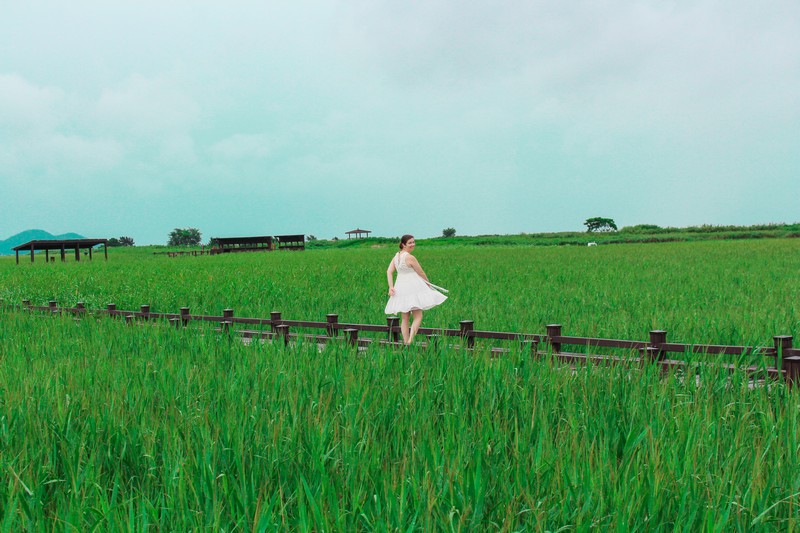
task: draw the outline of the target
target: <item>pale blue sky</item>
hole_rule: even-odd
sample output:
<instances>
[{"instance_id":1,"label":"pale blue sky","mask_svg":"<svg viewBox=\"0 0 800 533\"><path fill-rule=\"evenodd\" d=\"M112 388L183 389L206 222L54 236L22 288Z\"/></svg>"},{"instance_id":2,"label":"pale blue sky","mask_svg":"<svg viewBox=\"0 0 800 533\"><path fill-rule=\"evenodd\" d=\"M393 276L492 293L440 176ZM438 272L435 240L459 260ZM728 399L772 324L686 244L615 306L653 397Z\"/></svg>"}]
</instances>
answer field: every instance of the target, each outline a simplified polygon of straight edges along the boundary
<instances>
[{"instance_id":1,"label":"pale blue sky","mask_svg":"<svg viewBox=\"0 0 800 533\"><path fill-rule=\"evenodd\" d=\"M205 237L298 233L330 238L360 226L382 236L437 236L447 226L471 234L583 230L582 221L591 216L613 217L620 226L647 223L671 226L800 222L800 1L705 1L351 1L332 2L84 1L0 1L0 240L31 227L57 234L72 231L91 237L132 236L138 244L164 243L173 227L198 227Z\"/></svg>"}]
</instances>

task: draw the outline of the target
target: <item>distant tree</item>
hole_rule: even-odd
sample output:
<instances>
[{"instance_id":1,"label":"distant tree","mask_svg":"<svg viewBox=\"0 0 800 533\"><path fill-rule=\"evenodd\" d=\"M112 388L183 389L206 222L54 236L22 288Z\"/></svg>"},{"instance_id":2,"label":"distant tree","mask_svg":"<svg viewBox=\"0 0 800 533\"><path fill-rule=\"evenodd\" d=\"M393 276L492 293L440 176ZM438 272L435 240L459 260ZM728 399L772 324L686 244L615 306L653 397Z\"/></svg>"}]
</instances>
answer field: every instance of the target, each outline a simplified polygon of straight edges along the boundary
<instances>
[{"instance_id":1,"label":"distant tree","mask_svg":"<svg viewBox=\"0 0 800 533\"><path fill-rule=\"evenodd\" d=\"M442 236L448 238L455 237L456 233L456 229L451 227L447 228L444 228L442 232Z\"/></svg>"},{"instance_id":2,"label":"distant tree","mask_svg":"<svg viewBox=\"0 0 800 533\"><path fill-rule=\"evenodd\" d=\"M195 228L175 228L169 235L168 246L199 246L201 242L201 232Z\"/></svg>"},{"instance_id":3,"label":"distant tree","mask_svg":"<svg viewBox=\"0 0 800 533\"><path fill-rule=\"evenodd\" d=\"M108 238L107 246L110 247L117 247L121 246L120 240L116 238L110 238L109 240Z\"/></svg>"},{"instance_id":4,"label":"distant tree","mask_svg":"<svg viewBox=\"0 0 800 533\"><path fill-rule=\"evenodd\" d=\"M118 240L121 246L134 246L134 239L130 237L126 236L121 236Z\"/></svg>"},{"instance_id":5,"label":"distant tree","mask_svg":"<svg viewBox=\"0 0 800 533\"><path fill-rule=\"evenodd\" d=\"M597 217L593 217L595 218L590 218L585 221L584 224L587 228L587 232L605 232L616 231L617 227L613 219L609 218Z\"/></svg>"},{"instance_id":6,"label":"distant tree","mask_svg":"<svg viewBox=\"0 0 800 533\"><path fill-rule=\"evenodd\" d=\"M310 234L308 235L307 235L306 239L308 242L312 242L317 240L317 238L315 235L311 234Z\"/></svg>"}]
</instances>

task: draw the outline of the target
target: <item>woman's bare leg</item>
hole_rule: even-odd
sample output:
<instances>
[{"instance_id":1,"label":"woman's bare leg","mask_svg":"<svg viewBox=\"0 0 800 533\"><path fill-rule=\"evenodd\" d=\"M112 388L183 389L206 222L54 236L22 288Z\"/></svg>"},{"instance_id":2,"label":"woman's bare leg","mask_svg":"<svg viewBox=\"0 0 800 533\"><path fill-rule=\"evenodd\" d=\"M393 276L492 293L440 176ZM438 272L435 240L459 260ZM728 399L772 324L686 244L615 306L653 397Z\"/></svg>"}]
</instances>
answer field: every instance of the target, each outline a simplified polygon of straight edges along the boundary
<instances>
[{"instance_id":1,"label":"woman's bare leg","mask_svg":"<svg viewBox=\"0 0 800 533\"><path fill-rule=\"evenodd\" d=\"M412 343L414 337L419 329L420 325L421 325L423 313L422 310L416 309L412 311L413 317L413 321L410 330L408 344Z\"/></svg>"},{"instance_id":2,"label":"woman's bare leg","mask_svg":"<svg viewBox=\"0 0 800 533\"><path fill-rule=\"evenodd\" d=\"M409 318L410 312L406 312L401 314L401 323L400 327L404 345L410 343L409 336Z\"/></svg>"}]
</instances>

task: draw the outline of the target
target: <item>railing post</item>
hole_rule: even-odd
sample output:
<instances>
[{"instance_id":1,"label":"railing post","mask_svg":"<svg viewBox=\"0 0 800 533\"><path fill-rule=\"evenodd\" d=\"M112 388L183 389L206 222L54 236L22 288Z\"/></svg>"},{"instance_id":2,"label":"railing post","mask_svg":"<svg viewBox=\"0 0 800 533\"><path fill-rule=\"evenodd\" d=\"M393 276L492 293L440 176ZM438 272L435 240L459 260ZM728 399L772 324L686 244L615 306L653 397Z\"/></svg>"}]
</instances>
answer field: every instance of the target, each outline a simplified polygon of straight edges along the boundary
<instances>
[{"instance_id":1,"label":"railing post","mask_svg":"<svg viewBox=\"0 0 800 533\"><path fill-rule=\"evenodd\" d=\"M134 319L134 315L130 314L127 314L125 317L125 322L127 325L131 325L133 323Z\"/></svg>"},{"instance_id":2,"label":"railing post","mask_svg":"<svg viewBox=\"0 0 800 533\"><path fill-rule=\"evenodd\" d=\"M150 311L150 305L146 304L140 306L140 311L144 319L149 319Z\"/></svg>"},{"instance_id":3,"label":"railing post","mask_svg":"<svg viewBox=\"0 0 800 533\"><path fill-rule=\"evenodd\" d=\"M280 323L281 319L281 312L274 311L270 313L271 329L273 333L278 333L277 327Z\"/></svg>"},{"instance_id":4,"label":"railing post","mask_svg":"<svg viewBox=\"0 0 800 533\"><path fill-rule=\"evenodd\" d=\"M789 356L784 359L785 369L786 369L785 378L789 385L794 386L800 383L800 356Z\"/></svg>"},{"instance_id":5,"label":"railing post","mask_svg":"<svg viewBox=\"0 0 800 533\"><path fill-rule=\"evenodd\" d=\"M649 345L646 349L646 357L652 361L660 360L664 358L664 352L661 346L666 343L667 337L667 332L664 330L652 330L649 332L650 340Z\"/></svg>"},{"instance_id":6,"label":"railing post","mask_svg":"<svg viewBox=\"0 0 800 533\"><path fill-rule=\"evenodd\" d=\"M338 322L338 314L327 314L326 317L327 324L326 329L326 335L331 338L336 336L338 332L337 328L335 327Z\"/></svg>"},{"instance_id":7,"label":"railing post","mask_svg":"<svg viewBox=\"0 0 800 533\"><path fill-rule=\"evenodd\" d=\"M85 303L81 301L80 301L76 303L76 310L79 314L83 314L87 312L86 311Z\"/></svg>"},{"instance_id":8,"label":"railing post","mask_svg":"<svg viewBox=\"0 0 800 533\"><path fill-rule=\"evenodd\" d=\"M53 314L58 314L59 312L58 308L57 307L57 301L53 300L52 300L48 302L49 307L49 311Z\"/></svg>"},{"instance_id":9,"label":"railing post","mask_svg":"<svg viewBox=\"0 0 800 533\"><path fill-rule=\"evenodd\" d=\"M391 342L399 342L400 337L400 333L394 329L399 327L399 318L396 316L388 316L387 319L387 323L388 333L387 340Z\"/></svg>"},{"instance_id":10,"label":"railing post","mask_svg":"<svg viewBox=\"0 0 800 533\"><path fill-rule=\"evenodd\" d=\"M287 325L280 324L276 326L275 325L275 329L278 334L283 340L284 346L287 346L289 343L289 326Z\"/></svg>"},{"instance_id":11,"label":"railing post","mask_svg":"<svg viewBox=\"0 0 800 533\"><path fill-rule=\"evenodd\" d=\"M348 328L343 330L344 335L345 334L348 345L358 347L358 330L354 328Z\"/></svg>"},{"instance_id":12,"label":"railing post","mask_svg":"<svg viewBox=\"0 0 800 533\"><path fill-rule=\"evenodd\" d=\"M460 326L460 335L465 342L468 349L474 348L474 337L469 334L474 330L474 320L463 320L459 322Z\"/></svg>"},{"instance_id":13,"label":"railing post","mask_svg":"<svg viewBox=\"0 0 800 533\"><path fill-rule=\"evenodd\" d=\"M223 319L220 323L221 331L224 333L229 333L231 327L233 323L232 318L233 320L234 313L233 309L229 308L225 308L227 309L223 309Z\"/></svg>"},{"instance_id":14,"label":"railing post","mask_svg":"<svg viewBox=\"0 0 800 533\"><path fill-rule=\"evenodd\" d=\"M28 307L32 306L30 300L26 299L22 301L23 306Z\"/></svg>"},{"instance_id":15,"label":"railing post","mask_svg":"<svg viewBox=\"0 0 800 533\"><path fill-rule=\"evenodd\" d=\"M533 338L527 338L523 337L520 342L521 349L524 349L526 345L529 345L530 351L532 357L536 357L538 353L538 341L535 337Z\"/></svg>"},{"instance_id":16,"label":"railing post","mask_svg":"<svg viewBox=\"0 0 800 533\"><path fill-rule=\"evenodd\" d=\"M116 314L116 304L112 303L108 303L110 304L107 304L107 311L109 316L114 317Z\"/></svg>"},{"instance_id":17,"label":"railing post","mask_svg":"<svg viewBox=\"0 0 800 533\"><path fill-rule=\"evenodd\" d=\"M550 324L546 326L548 341L550 345L553 353L559 353L561 350L561 342L553 342L552 338L556 337L561 336L562 328L561 324Z\"/></svg>"},{"instance_id":18,"label":"railing post","mask_svg":"<svg viewBox=\"0 0 800 533\"><path fill-rule=\"evenodd\" d=\"M792 348L792 344L793 338L792 336L780 335L782 336L773 336L774 347L776 351L776 368L781 369L783 368L782 360L784 351Z\"/></svg>"},{"instance_id":19,"label":"railing post","mask_svg":"<svg viewBox=\"0 0 800 533\"><path fill-rule=\"evenodd\" d=\"M175 317L169 319L171 325L175 327L176 329L180 329L182 322L183 321L179 318Z\"/></svg>"},{"instance_id":20,"label":"railing post","mask_svg":"<svg viewBox=\"0 0 800 533\"><path fill-rule=\"evenodd\" d=\"M181 307L180 310L181 321L183 326L185 327L188 325L190 318L190 308L188 307Z\"/></svg>"},{"instance_id":21,"label":"railing post","mask_svg":"<svg viewBox=\"0 0 800 533\"><path fill-rule=\"evenodd\" d=\"M441 343L441 335L439 334L431 334L427 336L428 340L428 348L438 349Z\"/></svg>"},{"instance_id":22,"label":"railing post","mask_svg":"<svg viewBox=\"0 0 800 533\"><path fill-rule=\"evenodd\" d=\"M782 336L773 336L774 347L776 352L776 358L775 365L777 369L784 369L787 382L796 383L799 376L800 368L796 357L784 357L784 351L792 349L793 343L793 336L780 335Z\"/></svg>"}]
</instances>

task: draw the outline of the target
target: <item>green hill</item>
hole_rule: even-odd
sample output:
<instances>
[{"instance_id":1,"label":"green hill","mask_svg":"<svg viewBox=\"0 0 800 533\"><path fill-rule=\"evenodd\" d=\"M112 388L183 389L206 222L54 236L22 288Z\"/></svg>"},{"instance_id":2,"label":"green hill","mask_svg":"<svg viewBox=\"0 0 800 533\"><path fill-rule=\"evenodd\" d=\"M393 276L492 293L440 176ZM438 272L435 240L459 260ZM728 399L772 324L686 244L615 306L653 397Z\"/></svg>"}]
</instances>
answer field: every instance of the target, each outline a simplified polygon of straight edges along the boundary
<instances>
[{"instance_id":1,"label":"green hill","mask_svg":"<svg viewBox=\"0 0 800 533\"><path fill-rule=\"evenodd\" d=\"M32 240L51 240L74 239L83 239L84 237L75 233L68 233L60 235L54 235L46 231L39 229L31 229L19 233L3 241L0 241L0 255L14 254L13 248Z\"/></svg>"}]
</instances>

